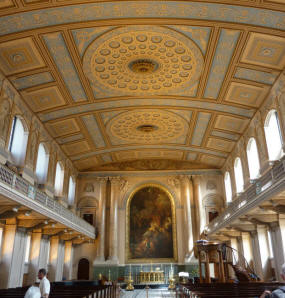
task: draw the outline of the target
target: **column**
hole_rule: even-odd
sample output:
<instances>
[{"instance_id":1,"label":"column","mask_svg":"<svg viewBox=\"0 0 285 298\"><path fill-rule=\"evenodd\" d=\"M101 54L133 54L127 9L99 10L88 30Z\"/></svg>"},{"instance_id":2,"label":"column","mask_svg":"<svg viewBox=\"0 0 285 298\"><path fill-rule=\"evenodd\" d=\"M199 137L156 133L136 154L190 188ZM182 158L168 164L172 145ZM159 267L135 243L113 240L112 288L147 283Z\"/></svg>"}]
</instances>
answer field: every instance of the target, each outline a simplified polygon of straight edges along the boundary
<instances>
[{"instance_id":1,"label":"column","mask_svg":"<svg viewBox=\"0 0 285 298\"><path fill-rule=\"evenodd\" d=\"M31 233L31 238L30 253L29 260L30 260L28 272L28 279L27 283L29 284L33 284L37 279L37 275L39 268L40 254L40 250L42 233L40 232L35 232Z\"/></svg>"},{"instance_id":2,"label":"column","mask_svg":"<svg viewBox=\"0 0 285 298\"><path fill-rule=\"evenodd\" d=\"M58 252L56 266L55 281L62 281L63 276L63 272L65 252L65 241L61 240L59 240L58 247Z\"/></svg>"},{"instance_id":3,"label":"column","mask_svg":"<svg viewBox=\"0 0 285 298\"><path fill-rule=\"evenodd\" d=\"M40 246L39 265L39 269L43 268L47 270L48 271L49 258L50 252L50 243L49 236L47 235L42 235L41 240Z\"/></svg>"},{"instance_id":4,"label":"column","mask_svg":"<svg viewBox=\"0 0 285 298\"><path fill-rule=\"evenodd\" d=\"M195 207L196 227L196 234L198 238L196 239L197 241L201 233L204 229L206 225L206 221L205 212L202 202L202 198L200 198L200 193L199 189L200 185L200 176L192 176L193 184L194 201Z\"/></svg>"},{"instance_id":5,"label":"column","mask_svg":"<svg viewBox=\"0 0 285 298\"><path fill-rule=\"evenodd\" d=\"M199 239L200 238L199 235L200 235L199 230L200 227L197 221L198 216L200 216L197 213L197 203L195 199L193 182L192 179L189 179L189 186L190 202L190 206L192 225L193 243L193 247L195 242L195 241Z\"/></svg>"},{"instance_id":6,"label":"column","mask_svg":"<svg viewBox=\"0 0 285 298\"><path fill-rule=\"evenodd\" d=\"M111 188L110 209L110 231L109 252L109 257L108 261L112 263L118 263L118 233L117 229L118 223L118 201L119 189L120 177L110 177L111 184Z\"/></svg>"},{"instance_id":7,"label":"column","mask_svg":"<svg viewBox=\"0 0 285 298\"><path fill-rule=\"evenodd\" d=\"M249 265L251 264L252 258L252 250L250 238L250 234L247 232L243 232L241 233L244 256Z\"/></svg>"},{"instance_id":8,"label":"column","mask_svg":"<svg viewBox=\"0 0 285 298\"><path fill-rule=\"evenodd\" d=\"M252 249L254 253L253 254L253 261L255 273L259 276L261 280L263 279L262 262L261 260L260 249L258 238L257 231L251 231L250 233Z\"/></svg>"},{"instance_id":9,"label":"column","mask_svg":"<svg viewBox=\"0 0 285 298\"><path fill-rule=\"evenodd\" d=\"M282 236L279 222L272 222L269 227L271 240L273 253L274 258L273 259L275 270L276 279L280 281L281 283L282 279L280 273L281 273L281 269L282 263L283 265L285 261L284 256L284 250L285 242L282 238Z\"/></svg>"},{"instance_id":10,"label":"column","mask_svg":"<svg viewBox=\"0 0 285 298\"><path fill-rule=\"evenodd\" d=\"M15 238L16 230L16 225L5 225L3 229L2 247L2 251L0 269L0 288L7 288L8 286L10 269L12 260L13 252L13 247Z\"/></svg>"},{"instance_id":11,"label":"column","mask_svg":"<svg viewBox=\"0 0 285 298\"><path fill-rule=\"evenodd\" d=\"M52 281L56 281L56 272L57 264L58 252L59 242L59 238L58 236L54 236L50 238L50 250L49 261L50 265L49 272L49 280Z\"/></svg>"},{"instance_id":12,"label":"column","mask_svg":"<svg viewBox=\"0 0 285 298\"><path fill-rule=\"evenodd\" d=\"M73 256L73 248L72 241L65 241L64 259L63 276L66 280L71 280L72 278L72 274Z\"/></svg>"},{"instance_id":13,"label":"column","mask_svg":"<svg viewBox=\"0 0 285 298\"><path fill-rule=\"evenodd\" d=\"M185 223L186 247L186 253L185 257L187 260L190 256L191 252L193 249L193 240L192 227L191 208L190 193L189 184L189 180L188 176L184 175L180 175L179 177L181 182L181 196L184 207L184 219Z\"/></svg>"},{"instance_id":14,"label":"column","mask_svg":"<svg viewBox=\"0 0 285 298\"><path fill-rule=\"evenodd\" d=\"M239 255L238 256L239 260L238 261L239 265L240 265L244 267L245 266L243 257L244 255L243 247L242 236L237 236L237 250Z\"/></svg>"},{"instance_id":15,"label":"column","mask_svg":"<svg viewBox=\"0 0 285 298\"><path fill-rule=\"evenodd\" d=\"M101 177L103 178L98 178L100 185L99 201L98 220L96 218L96 227L99 228L99 246L97 249L97 256L95 262L104 262L105 260L105 228L106 208L106 186L108 178L106 177Z\"/></svg>"},{"instance_id":16,"label":"column","mask_svg":"<svg viewBox=\"0 0 285 298\"><path fill-rule=\"evenodd\" d=\"M0 288L10 288L22 286L24 270L24 261L26 245L27 235L23 228L17 228L16 225L5 225L3 238L2 255L2 260L0 270Z\"/></svg>"},{"instance_id":17,"label":"column","mask_svg":"<svg viewBox=\"0 0 285 298\"><path fill-rule=\"evenodd\" d=\"M269 257L270 257L269 249L268 245L267 234L266 226L262 225L257 225L257 230L258 238L260 249L260 251L262 266L264 281L271 277L271 266Z\"/></svg>"}]
</instances>

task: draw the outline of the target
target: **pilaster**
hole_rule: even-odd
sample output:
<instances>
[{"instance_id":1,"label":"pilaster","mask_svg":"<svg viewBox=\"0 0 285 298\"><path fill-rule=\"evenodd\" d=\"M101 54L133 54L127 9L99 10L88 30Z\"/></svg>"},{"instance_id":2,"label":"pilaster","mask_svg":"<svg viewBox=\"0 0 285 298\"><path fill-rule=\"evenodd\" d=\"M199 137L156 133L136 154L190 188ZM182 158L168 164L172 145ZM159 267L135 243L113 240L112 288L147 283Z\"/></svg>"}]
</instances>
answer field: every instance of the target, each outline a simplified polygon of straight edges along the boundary
<instances>
[{"instance_id":1,"label":"pilaster","mask_svg":"<svg viewBox=\"0 0 285 298\"><path fill-rule=\"evenodd\" d=\"M110 232L109 251L109 255L108 262L111 263L118 264L118 228L117 230L118 224L118 201L119 191L120 181L120 177L110 177L111 186L111 190L110 211Z\"/></svg>"},{"instance_id":2,"label":"pilaster","mask_svg":"<svg viewBox=\"0 0 285 298\"><path fill-rule=\"evenodd\" d=\"M105 234L106 208L106 187L108 178L106 177L101 177L103 178L98 178L99 186L100 184L99 201L98 216L96 220L96 227L99 227L99 245L97 249L97 256L95 262L96 263L106 262L105 261Z\"/></svg>"},{"instance_id":3,"label":"pilaster","mask_svg":"<svg viewBox=\"0 0 285 298\"><path fill-rule=\"evenodd\" d=\"M261 262L260 248L259 244L257 231L251 231L250 234L252 249L254 253L253 255L253 259L254 269L257 275L262 279L263 279L262 261Z\"/></svg>"}]
</instances>

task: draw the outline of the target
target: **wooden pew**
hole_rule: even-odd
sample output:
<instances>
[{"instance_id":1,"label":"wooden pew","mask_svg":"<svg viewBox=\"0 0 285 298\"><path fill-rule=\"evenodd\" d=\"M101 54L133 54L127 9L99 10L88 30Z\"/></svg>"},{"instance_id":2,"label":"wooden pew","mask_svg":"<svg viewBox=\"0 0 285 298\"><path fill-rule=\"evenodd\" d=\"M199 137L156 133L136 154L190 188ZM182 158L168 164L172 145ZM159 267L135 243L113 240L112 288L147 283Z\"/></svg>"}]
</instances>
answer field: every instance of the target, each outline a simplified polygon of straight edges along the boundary
<instances>
[{"instance_id":1,"label":"wooden pew","mask_svg":"<svg viewBox=\"0 0 285 298\"><path fill-rule=\"evenodd\" d=\"M112 286L98 285L94 282L78 282L59 282L51 283L51 290L49 298L105 298L116 298L116 286ZM0 298L23 298L25 294L29 287L18 287L20 288L0 289Z\"/></svg>"},{"instance_id":2,"label":"wooden pew","mask_svg":"<svg viewBox=\"0 0 285 298\"><path fill-rule=\"evenodd\" d=\"M240 283L236 284L232 283L223 283L201 284L195 284L181 285L179 295L181 297L197 297L201 298L212 297L234 297L253 298L260 297L261 294L266 290L272 291L276 289L280 286L285 284L277 283L267 283L258 282L254 283Z\"/></svg>"}]
</instances>

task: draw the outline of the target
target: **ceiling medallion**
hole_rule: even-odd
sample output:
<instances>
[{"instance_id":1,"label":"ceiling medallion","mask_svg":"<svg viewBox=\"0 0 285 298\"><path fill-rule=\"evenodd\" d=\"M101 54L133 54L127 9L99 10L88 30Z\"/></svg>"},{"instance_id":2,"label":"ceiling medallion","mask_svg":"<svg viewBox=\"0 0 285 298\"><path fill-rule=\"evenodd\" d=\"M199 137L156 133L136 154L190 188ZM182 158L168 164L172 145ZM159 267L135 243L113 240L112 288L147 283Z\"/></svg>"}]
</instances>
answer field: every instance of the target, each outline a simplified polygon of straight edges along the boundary
<instances>
[{"instance_id":1,"label":"ceiling medallion","mask_svg":"<svg viewBox=\"0 0 285 298\"><path fill-rule=\"evenodd\" d=\"M140 125L136 128L139 132L140 131L144 133L149 133L154 131L158 129L158 127L154 125L148 124L142 124L144 125Z\"/></svg>"},{"instance_id":2,"label":"ceiling medallion","mask_svg":"<svg viewBox=\"0 0 285 298\"><path fill-rule=\"evenodd\" d=\"M98 38L88 47L83 58L83 69L90 81L95 86L99 86L103 89L111 90L127 94L143 95L148 94L164 94L174 90L185 88L190 88L199 80L202 70L204 61L203 56L198 46L189 38L178 32L166 27L138 25L122 27L109 31Z\"/></svg>"},{"instance_id":3,"label":"ceiling medallion","mask_svg":"<svg viewBox=\"0 0 285 298\"><path fill-rule=\"evenodd\" d=\"M128 66L134 73L136 73L144 75L148 73L153 73L157 70L159 65L158 64L157 62L150 59L137 59L135 60L130 62Z\"/></svg>"},{"instance_id":4,"label":"ceiling medallion","mask_svg":"<svg viewBox=\"0 0 285 298\"><path fill-rule=\"evenodd\" d=\"M141 110L135 110L121 113L110 120L107 124L107 132L111 139L116 138L117 140L121 140L127 143L154 144L175 142L182 136L186 135L189 126L186 120L180 116L172 112L164 110L149 109L143 109Z\"/></svg>"}]
</instances>

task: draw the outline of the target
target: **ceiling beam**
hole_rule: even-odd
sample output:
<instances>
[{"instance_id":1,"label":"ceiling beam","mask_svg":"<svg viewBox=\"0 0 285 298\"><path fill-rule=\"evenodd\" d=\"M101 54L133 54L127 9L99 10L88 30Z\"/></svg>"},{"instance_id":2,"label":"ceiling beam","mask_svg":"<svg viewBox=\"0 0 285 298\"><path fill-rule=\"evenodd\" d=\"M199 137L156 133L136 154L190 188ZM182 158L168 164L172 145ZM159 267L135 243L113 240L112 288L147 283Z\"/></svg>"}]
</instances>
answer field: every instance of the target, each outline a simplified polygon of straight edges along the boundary
<instances>
[{"instance_id":1,"label":"ceiling beam","mask_svg":"<svg viewBox=\"0 0 285 298\"><path fill-rule=\"evenodd\" d=\"M33 232L34 230L41 229L49 224L49 221L48 220L44 220L44 221L37 224L31 227L26 228L27 232Z\"/></svg>"},{"instance_id":2,"label":"ceiling beam","mask_svg":"<svg viewBox=\"0 0 285 298\"><path fill-rule=\"evenodd\" d=\"M17 211L19 210L15 208L16 209L12 208L14 209L10 210L4 212L0 214L0 220L5 220L15 218L19 216L20 215L24 215L29 216L31 212L30 210L21 211Z\"/></svg>"}]
</instances>

